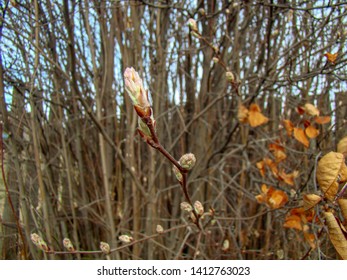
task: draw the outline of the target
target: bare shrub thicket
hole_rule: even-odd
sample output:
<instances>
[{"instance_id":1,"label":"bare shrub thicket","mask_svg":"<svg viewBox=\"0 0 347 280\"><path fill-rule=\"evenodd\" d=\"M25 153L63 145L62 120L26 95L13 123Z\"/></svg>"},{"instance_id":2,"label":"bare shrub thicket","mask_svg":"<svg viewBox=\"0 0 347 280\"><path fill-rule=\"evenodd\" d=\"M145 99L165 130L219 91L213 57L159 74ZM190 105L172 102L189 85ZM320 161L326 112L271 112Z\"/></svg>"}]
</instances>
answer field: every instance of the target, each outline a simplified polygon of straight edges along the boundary
<instances>
[{"instance_id":1,"label":"bare shrub thicket","mask_svg":"<svg viewBox=\"0 0 347 280\"><path fill-rule=\"evenodd\" d=\"M107 257L118 259L264 259L337 258L326 231L321 229L324 223L323 219L314 219L309 228L311 238L307 239L303 231L283 226L291 210L300 207L303 193L316 191L315 170L319 156L336 148L337 143L346 133L346 35L347 1L254 1L140 1L37 1L1 1L1 51L0 76L2 144L2 165L0 243L2 259L94 259L105 258L98 247L101 241L109 244L113 252ZM149 92L158 137L162 145L178 160L185 153L193 153L197 159L195 167L188 173L188 191L192 201L200 201L208 215L202 220L200 230L180 207L185 198L169 161L143 141L137 133L138 120L129 97L125 94L123 74L126 67L135 67ZM331 117L330 122L316 125L320 135L310 140L308 148L285 132L282 120L290 120L296 125L302 125L298 108L308 103L314 105L322 115ZM263 177L257 164L265 158L275 159L268 145L280 142L285 149L286 159L280 164L286 174L299 171L292 184L277 179L267 167ZM289 200L277 209L258 203L255 197L261 193L263 184L284 192ZM269 122L254 127L240 119L239 108L249 108L255 103ZM32 233L39 234L52 252L48 254L38 250L30 240ZM69 238L74 246L74 254L64 253L63 238ZM195 19L199 34L192 33L187 24L190 18ZM122 243L119 236L131 236L131 244ZM234 83L228 82L226 74L229 70L233 75ZM337 54L336 60L330 62L326 54ZM157 233L157 224L162 227L163 233Z\"/></svg>"}]
</instances>

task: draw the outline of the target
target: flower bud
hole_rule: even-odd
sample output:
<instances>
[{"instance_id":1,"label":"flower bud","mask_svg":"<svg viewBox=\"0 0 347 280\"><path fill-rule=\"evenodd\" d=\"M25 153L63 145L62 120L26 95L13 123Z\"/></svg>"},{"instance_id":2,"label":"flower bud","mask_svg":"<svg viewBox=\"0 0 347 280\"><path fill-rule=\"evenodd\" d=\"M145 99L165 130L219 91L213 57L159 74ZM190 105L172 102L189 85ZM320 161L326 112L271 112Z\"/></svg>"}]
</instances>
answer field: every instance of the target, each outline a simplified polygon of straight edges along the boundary
<instances>
[{"instance_id":1,"label":"flower bud","mask_svg":"<svg viewBox=\"0 0 347 280\"><path fill-rule=\"evenodd\" d=\"M182 202L180 205L181 210L188 212L191 212L192 211L192 207L189 203L185 202Z\"/></svg>"},{"instance_id":2,"label":"flower bud","mask_svg":"<svg viewBox=\"0 0 347 280\"><path fill-rule=\"evenodd\" d=\"M235 81L235 77L231 71L227 71L229 72L226 72L226 77L228 82L233 83Z\"/></svg>"},{"instance_id":3,"label":"flower bud","mask_svg":"<svg viewBox=\"0 0 347 280\"><path fill-rule=\"evenodd\" d=\"M194 154L190 153L186 154L185 154L180 158L179 162L182 167L187 170L191 170L194 166L196 162L196 158Z\"/></svg>"},{"instance_id":4,"label":"flower bud","mask_svg":"<svg viewBox=\"0 0 347 280\"><path fill-rule=\"evenodd\" d=\"M204 212L204 208L201 202L199 201L195 201L194 204L194 208L197 214L201 216L201 214L202 216Z\"/></svg>"},{"instance_id":5,"label":"flower bud","mask_svg":"<svg viewBox=\"0 0 347 280\"><path fill-rule=\"evenodd\" d=\"M156 232L160 234L163 233L164 230L162 226L161 225L157 225L156 228Z\"/></svg>"},{"instance_id":6,"label":"flower bud","mask_svg":"<svg viewBox=\"0 0 347 280\"><path fill-rule=\"evenodd\" d=\"M34 233L32 234L31 235L31 241L40 249L47 252L48 251L50 250L46 243L38 234Z\"/></svg>"},{"instance_id":7,"label":"flower bud","mask_svg":"<svg viewBox=\"0 0 347 280\"><path fill-rule=\"evenodd\" d=\"M142 80L139 76L139 74L132 67L130 68L126 68L125 72L124 73L125 85L125 89L129 96L130 97L135 109L140 117L150 117L152 112L150 106L150 104L148 98L148 92L144 89L143 85Z\"/></svg>"},{"instance_id":8,"label":"flower bud","mask_svg":"<svg viewBox=\"0 0 347 280\"><path fill-rule=\"evenodd\" d=\"M177 168L174 164L172 169L178 181L181 182L183 181L183 177L182 174L178 168Z\"/></svg>"},{"instance_id":9,"label":"flower bud","mask_svg":"<svg viewBox=\"0 0 347 280\"><path fill-rule=\"evenodd\" d=\"M230 245L230 243L228 239L225 239L223 242L222 247L222 251L227 251L229 249Z\"/></svg>"},{"instance_id":10,"label":"flower bud","mask_svg":"<svg viewBox=\"0 0 347 280\"><path fill-rule=\"evenodd\" d=\"M188 25L191 31L197 32L198 34L198 30L196 21L194 19L190 18L188 21Z\"/></svg>"},{"instance_id":11,"label":"flower bud","mask_svg":"<svg viewBox=\"0 0 347 280\"><path fill-rule=\"evenodd\" d=\"M129 243L133 241L133 237L132 237L128 235L121 235L120 237L119 235L119 240L123 242L124 243Z\"/></svg>"},{"instance_id":12,"label":"flower bud","mask_svg":"<svg viewBox=\"0 0 347 280\"><path fill-rule=\"evenodd\" d=\"M110 245L108 243L104 242L100 242L100 247L101 251L105 254L109 254L110 252Z\"/></svg>"},{"instance_id":13,"label":"flower bud","mask_svg":"<svg viewBox=\"0 0 347 280\"><path fill-rule=\"evenodd\" d=\"M204 8L199 8L198 12L201 16L205 16L206 13L205 12Z\"/></svg>"},{"instance_id":14,"label":"flower bud","mask_svg":"<svg viewBox=\"0 0 347 280\"><path fill-rule=\"evenodd\" d=\"M213 49L215 53L219 53L219 47L217 45L213 45Z\"/></svg>"},{"instance_id":15,"label":"flower bud","mask_svg":"<svg viewBox=\"0 0 347 280\"><path fill-rule=\"evenodd\" d=\"M75 251L74 247L70 239L66 238L63 239L63 244L64 248L65 248L70 252L71 252Z\"/></svg>"},{"instance_id":16,"label":"flower bud","mask_svg":"<svg viewBox=\"0 0 347 280\"><path fill-rule=\"evenodd\" d=\"M214 63L218 63L219 62L219 58L217 57L213 57L212 59Z\"/></svg>"}]
</instances>

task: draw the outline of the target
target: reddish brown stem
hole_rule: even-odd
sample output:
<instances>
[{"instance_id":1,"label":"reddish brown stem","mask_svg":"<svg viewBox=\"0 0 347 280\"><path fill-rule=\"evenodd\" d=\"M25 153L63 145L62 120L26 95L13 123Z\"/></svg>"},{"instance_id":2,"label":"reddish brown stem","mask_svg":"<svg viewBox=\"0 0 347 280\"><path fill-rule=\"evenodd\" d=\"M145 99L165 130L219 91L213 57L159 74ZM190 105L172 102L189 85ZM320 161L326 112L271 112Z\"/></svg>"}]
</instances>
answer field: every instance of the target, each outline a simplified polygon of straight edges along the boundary
<instances>
[{"instance_id":1,"label":"reddish brown stem","mask_svg":"<svg viewBox=\"0 0 347 280\"><path fill-rule=\"evenodd\" d=\"M201 228L199 222L199 216L196 212L194 208L194 206L190 198L187 187L187 174L188 170L182 167L178 161L161 145L155 130L155 125L151 117L144 117L142 119L149 129L151 133L151 139L147 139L147 143L151 146L156 149L166 157L172 164L176 166L182 175L182 180L180 183L181 186L185 197L188 203L192 206L193 210L192 212L196 219L196 223L195 223L200 230Z\"/></svg>"}]
</instances>

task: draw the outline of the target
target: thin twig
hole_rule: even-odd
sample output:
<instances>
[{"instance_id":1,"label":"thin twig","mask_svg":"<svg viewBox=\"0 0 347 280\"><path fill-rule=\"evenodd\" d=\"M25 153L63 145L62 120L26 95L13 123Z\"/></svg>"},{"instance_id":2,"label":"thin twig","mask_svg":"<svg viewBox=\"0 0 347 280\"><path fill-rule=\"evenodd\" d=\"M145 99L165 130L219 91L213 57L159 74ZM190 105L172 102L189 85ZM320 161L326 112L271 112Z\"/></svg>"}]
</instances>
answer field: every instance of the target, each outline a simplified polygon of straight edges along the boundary
<instances>
[{"instance_id":1,"label":"thin twig","mask_svg":"<svg viewBox=\"0 0 347 280\"><path fill-rule=\"evenodd\" d=\"M19 221L19 217L18 217L14 207L13 203L9 190L5 174L4 163L4 157L3 138L2 139L3 131L3 124L4 123L0 122L0 133L1 137L0 142L0 152L1 158L0 163L1 161L1 170L3 182L5 189L7 198L13 215L15 219L17 229L23 245L23 254L25 259L27 258L26 245L25 239Z\"/></svg>"}]
</instances>

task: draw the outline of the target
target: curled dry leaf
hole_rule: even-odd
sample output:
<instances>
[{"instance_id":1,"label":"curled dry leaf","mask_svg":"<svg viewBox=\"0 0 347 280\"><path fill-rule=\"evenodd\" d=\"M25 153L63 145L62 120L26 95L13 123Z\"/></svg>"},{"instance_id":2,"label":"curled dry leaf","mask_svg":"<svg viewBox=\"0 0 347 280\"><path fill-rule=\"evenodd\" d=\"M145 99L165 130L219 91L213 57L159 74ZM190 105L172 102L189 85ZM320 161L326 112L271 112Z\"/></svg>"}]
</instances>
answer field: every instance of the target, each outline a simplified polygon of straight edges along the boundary
<instances>
[{"instance_id":1,"label":"curled dry leaf","mask_svg":"<svg viewBox=\"0 0 347 280\"><path fill-rule=\"evenodd\" d=\"M303 229L302 225L302 221L300 217L297 215L290 215L288 216L287 216L285 221L283 227L287 228L291 228L296 229L300 231Z\"/></svg>"},{"instance_id":2,"label":"curled dry leaf","mask_svg":"<svg viewBox=\"0 0 347 280\"><path fill-rule=\"evenodd\" d=\"M303 207L305 210L306 211L313 208L313 207L319 203L322 199L319 195L313 194L305 194L303 197Z\"/></svg>"},{"instance_id":3,"label":"curled dry leaf","mask_svg":"<svg viewBox=\"0 0 347 280\"><path fill-rule=\"evenodd\" d=\"M294 127L294 135L295 139L301 143L307 148L309 147L309 141L305 134L304 130L300 128L296 127Z\"/></svg>"},{"instance_id":4,"label":"curled dry leaf","mask_svg":"<svg viewBox=\"0 0 347 280\"><path fill-rule=\"evenodd\" d=\"M338 143L337 147L337 151L338 153L342 153L346 158L347 156L347 136L343 137Z\"/></svg>"},{"instance_id":5,"label":"curled dry leaf","mask_svg":"<svg viewBox=\"0 0 347 280\"><path fill-rule=\"evenodd\" d=\"M324 194L324 195L328 200L333 201L337 193L339 185L338 180L341 184L347 180L347 167L345 163L343 154L339 153L331 152L321 158L319 162L318 161L317 172L316 176L318 183Z\"/></svg>"},{"instance_id":6,"label":"curled dry leaf","mask_svg":"<svg viewBox=\"0 0 347 280\"><path fill-rule=\"evenodd\" d=\"M285 152L285 149L278 140L273 143L270 143L269 146L269 150L272 151L273 154L275 158L276 163L278 163L284 160L287 156Z\"/></svg>"},{"instance_id":7,"label":"curled dry leaf","mask_svg":"<svg viewBox=\"0 0 347 280\"><path fill-rule=\"evenodd\" d=\"M263 203L267 204L270 208L275 209L279 208L286 204L288 201L288 197L286 193L284 191L276 189L272 187L267 187L264 183L261 188L262 192L262 193L256 196L255 197L259 203Z\"/></svg>"},{"instance_id":8,"label":"curled dry leaf","mask_svg":"<svg viewBox=\"0 0 347 280\"><path fill-rule=\"evenodd\" d=\"M238 107L238 112L237 116L238 120L242 123L247 123L248 121L248 110L244 105L240 104Z\"/></svg>"},{"instance_id":9,"label":"curled dry leaf","mask_svg":"<svg viewBox=\"0 0 347 280\"><path fill-rule=\"evenodd\" d=\"M329 235L330 239L336 250L341 257L342 259L347 260L347 241L345 236L343 233L343 229L345 232L345 230L343 226L334 216L331 212L324 212L324 214L329 233Z\"/></svg>"},{"instance_id":10,"label":"curled dry leaf","mask_svg":"<svg viewBox=\"0 0 347 280\"><path fill-rule=\"evenodd\" d=\"M288 136L291 137L293 133L294 127L293 123L289 120L283 120L283 123L284 127L286 130Z\"/></svg>"},{"instance_id":11,"label":"curled dry leaf","mask_svg":"<svg viewBox=\"0 0 347 280\"><path fill-rule=\"evenodd\" d=\"M316 116L314 119L317 124L325 124L330 122L331 118L330 116Z\"/></svg>"},{"instance_id":12,"label":"curled dry leaf","mask_svg":"<svg viewBox=\"0 0 347 280\"><path fill-rule=\"evenodd\" d=\"M318 109L313 105L309 103L306 103L304 107L305 112L309 115L312 116L319 116L320 113Z\"/></svg>"},{"instance_id":13,"label":"curled dry leaf","mask_svg":"<svg viewBox=\"0 0 347 280\"><path fill-rule=\"evenodd\" d=\"M290 212L288 216L286 218L284 225L285 228L291 228L304 231L308 231L309 227L308 228L307 223L312 222L315 216L315 212L314 210L310 210L306 211L303 207L298 207L300 208L293 208Z\"/></svg>"},{"instance_id":14,"label":"curled dry leaf","mask_svg":"<svg viewBox=\"0 0 347 280\"><path fill-rule=\"evenodd\" d=\"M297 112L299 115L303 115L305 112L305 108L300 106L297 107Z\"/></svg>"},{"instance_id":15,"label":"curled dry leaf","mask_svg":"<svg viewBox=\"0 0 347 280\"><path fill-rule=\"evenodd\" d=\"M291 173L287 173L289 174L285 173L285 171L284 170L280 170L279 174L278 172L278 177L279 179L284 181L287 184L293 186L294 184L294 180L297 176L298 177L299 172L298 171L294 171Z\"/></svg>"},{"instance_id":16,"label":"curled dry leaf","mask_svg":"<svg viewBox=\"0 0 347 280\"><path fill-rule=\"evenodd\" d=\"M309 126L305 128L305 133L308 137L312 139L312 138L316 138L319 134L319 130L314 127L315 126L310 125Z\"/></svg>"},{"instance_id":17,"label":"curled dry leaf","mask_svg":"<svg viewBox=\"0 0 347 280\"><path fill-rule=\"evenodd\" d=\"M261 161L260 161L256 163L256 167L257 167L262 177L266 176L265 175L266 170L265 169L265 164L263 160Z\"/></svg>"},{"instance_id":18,"label":"curled dry leaf","mask_svg":"<svg viewBox=\"0 0 347 280\"><path fill-rule=\"evenodd\" d=\"M248 121L251 127L256 127L267 123L269 119L262 114L260 108L257 104L251 104L249 109L248 116Z\"/></svg>"},{"instance_id":19,"label":"curled dry leaf","mask_svg":"<svg viewBox=\"0 0 347 280\"><path fill-rule=\"evenodd\" d=\"M338 56L338 53L333 53L335 54L329 53L328 52L324 54L324 55L330 63L335 64L336 60Z\"/></svg>"},{"instance_id":20,"label":"curled dry leaf","mask_svg":"<svg viewBox=\"0 0 347 280\"><path fill-rule=\"evenodd\" d=\"M280 150L275 150L274 149L273 154L275 158L276 163L278 163L286 159L287 157L287 156L284 151Z\"/></svg>"},{"instance_id":21,"label":"curled dry leaf","mask_svg":"<svg viewBox=\"0 0 347 280\"><path fill-rule=\"evenodd\" d=\"M263 161L264 161L265 165L269 167L271 170L274 176L277 178L278 176L279 170L278 172L277 164L269 158L265 157Z\"/></svg>"},{"instance_id":22,"label":"curled dry leaf","mask_svg":"<svg viewBox=\"0 0 347 280\"><path fill-rule=\"evenodd\" d=\"M347 199L339 199L338 202L339 205L342 213L343 218L344 217L346 223L347 219Z\"/></svg>"}]
</instances>

